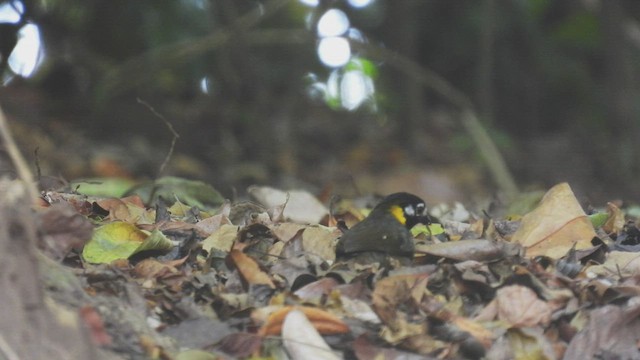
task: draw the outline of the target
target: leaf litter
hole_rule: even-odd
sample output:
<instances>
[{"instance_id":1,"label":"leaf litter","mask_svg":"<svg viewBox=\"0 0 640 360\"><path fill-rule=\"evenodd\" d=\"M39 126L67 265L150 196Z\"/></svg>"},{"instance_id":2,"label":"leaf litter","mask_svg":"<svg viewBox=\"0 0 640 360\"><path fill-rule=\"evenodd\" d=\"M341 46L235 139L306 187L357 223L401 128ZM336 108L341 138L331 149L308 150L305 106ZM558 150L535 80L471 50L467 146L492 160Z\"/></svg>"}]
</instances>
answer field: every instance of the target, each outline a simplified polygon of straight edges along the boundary
<instances>
[{"instance_id":1,"label":"leaf litter","mask_svg":"<svg viewBox=\"0 0 640 360\"><path fill-rule=\"evenodd\" d=\"M63 269L44 274L46 287L55 298L77 309L96 345L127 358L186 359L269 358L286 359L589 359L640 359L640 232L637 219L624 215L624 210L612 202L597 212L586 214L565 182L550 189L539 203L520 218L493 219L476 215L456 204L456 217L439 212L440 223L414 230L416 253L410 266L377 262L340 264L335 258L335 246L341 234L337 220L356 222L368 211L345 199L333 214L309 193L254 187L250 191L258 203L223 201L209 185L172 178L163 180L157 193L151 184L126 197L106 198L74 193L47 192L37 209L45 256L62 263ZM198 198L198 189L205 189L204 199Z\"/></svg>"}]
</instances>

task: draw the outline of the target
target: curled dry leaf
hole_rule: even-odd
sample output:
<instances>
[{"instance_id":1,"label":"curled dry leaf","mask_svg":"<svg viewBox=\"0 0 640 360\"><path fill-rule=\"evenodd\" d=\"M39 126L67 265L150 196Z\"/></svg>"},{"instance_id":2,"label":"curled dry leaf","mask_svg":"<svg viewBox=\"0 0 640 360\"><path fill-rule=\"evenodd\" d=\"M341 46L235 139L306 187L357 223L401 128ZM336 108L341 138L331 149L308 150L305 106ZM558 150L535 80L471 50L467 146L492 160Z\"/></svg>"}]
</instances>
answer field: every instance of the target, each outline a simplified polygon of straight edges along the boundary
<instances>
[{"instance_id":1,"label":"curled dry leaf","mask_svg":"<svg viewBox=\"0 0 640 360\"><path fill-rule=\"evenodd\" d=\"M341 358L335 354L316 329L311 321L305 316L304 312L297 309L293 309L287 313L282 326L282 334L284 346L292 360L298 360L309 359L312 352L313 359L322 360L337 360Z\"/></svg>"},{"instance_id":2,"label":"curled dry leaf","mask_svg":"<svg viewBox=\"0 0 640 360\"><path fill-rule=\"evenodd\" d=\"M542 255L557 259L565 255L574 245L577 250L591 247L591 241L596 235L591 222L584 212L567 183L562 183L555 186L547 192L536 209L524 216L520 227L512 237L512 241L519 243L526 248L526 257L533 257Z\"/></svg>"},{"instance_id":3,"label":"curled dry leaf","mask_svg":"<svg viewBox=\"0 0 640 360\"><path fill-rule=\"evenodd\" d=\"M275 285L267 273L261 270L257 262L252 258L241 251L235 249L230 251L229 255L233 263L244 281L250 285L265 285L273 289L275 288Z\"/></svg>"},{"instance_id":4,"label":"curled dry leaf","mask_svg":"<svg viewBox=\"0 0 640 360\"><path fill-rule=\"evenodd\" d=\"M607 234L618 234L623 228L625 224L625 216L621 209L614 204L610 202L607 204L607 208L608 218L604 224L602 228Z\"/></svg>"},{"instance_id":5,"label":"curled dry leaf","mask_svg":"<svg viewBox=\"0 0 640 360\"><path fill-rule=\"evenodd\" d=\"M284 320L288 313L295 309L304 313L304 314L313 325L316 330L321 334L327 335L334 334L341 334L349 332L348 326L338 317L326 311L317 308L302 306L286 306L271 313L259 331L260 336L271 336L280 335L283 325Z\"/></svg>"},{"instance_id":6,"label":"curled dry leaf","mask_svg":"<svg viewBox=\"0 0 640 360\"><path fill-rule=\"evenodd\" d=\"M550 306L545 302L537 297L536 293L528 287L517 285L510 285L502 288L497 291L496 300L497 306L498 318L511 326L516 328L525 327L534 327L540 325L546 326L550 321L552 311Z\"/></svg>"},{"instance_id":7,"label":"curled dry leaf","mask_svg":"<svg viewBox=\"0 0 640 360\"><path fill-rule=\"evenodd\" d=\"M460 261L472 260L479 261L491 261L500 259L505 256L506 247L511 244L501 242L486 240L460 240L441 243L429 244L417 244L415 249L416 253L422 253L445 258Z\"/></svg>"}]
</instances>

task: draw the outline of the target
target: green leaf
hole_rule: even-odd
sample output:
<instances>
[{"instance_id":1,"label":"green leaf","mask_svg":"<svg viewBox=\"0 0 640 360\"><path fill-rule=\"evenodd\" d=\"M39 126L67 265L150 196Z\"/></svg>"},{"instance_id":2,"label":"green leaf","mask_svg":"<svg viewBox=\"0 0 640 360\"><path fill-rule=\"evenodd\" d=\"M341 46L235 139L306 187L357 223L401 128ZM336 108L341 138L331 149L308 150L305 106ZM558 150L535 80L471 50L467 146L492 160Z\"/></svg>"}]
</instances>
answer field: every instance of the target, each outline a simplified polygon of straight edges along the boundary
<instances>
[{"instance_id":1,"label":"green leaf","mask_svg":"<svg viewBox=\"0 0 640 360\"><path fill-rule=\"evenodd\" d=\"M190 180L181 178L180 177L163 177L151 183L144 184L133 189L130 193L139 195L148 204L154 206L160 196L171 205L177 200L189 207L195 206L203 210L215 208L224 203L224 197L215 189L211 186L201 181Z\"/></svg>"},{"instance_id":2,"label":"green leaf","mask_svg":"<svg viewBox=\"0 0 640 360\"><path fill-rule=\"evenodd\" d=\"M411 229L411 234L415 237L421 234L424 234L428 236L431 235L435 236L444 233L444 229L441 224L435 223L434 223L427 226L423 224L418 224Z\"/></svg>"},{"instance_id":3,"label":"green leaf","mask_svg":"<svg viewBox=\"0 0 640 360\"><path fill-rule=\"evenodd\" d=\"M211 353L201 350L197 350L190 349L192 350L187 350L179 353L175 358L177 360L214 360L219 359L219 357Z\"/></svg>"},{"instance_id":4,"label":"green leaf","mask_svg":"<svg viewBox=\"0 0 640 360\"><path fill-rule=\"evenodd\" d=\"M598 228L603 226L608 219L609 218L609 214L605 213L595 213L588 216L594 228Z\"/></svg>"},{"instance_id":5,"label":"green leaf","mask_svg":"<svg viewBox=\"0 0 640 360\"><path fill-rule=\"evenodd\" d=\"M78 180L71 182L70 187L80 194L89 196L121 198L135 183L131 180L119 178L95 178L91 179Z\"/></svg>"},{"instance_id":6,"label":"green leaf","mask_svg":"<svg viewBox=\"0 0 640 360\"><path fill-rule=\"evenodd\" d=\"M345 66L345 71L361 71L365 75L372 79L376 79L378 75L378 68L374 63L367 59L358 57L353 57Z\"/></svg>"},{"instance_id":7,"label":"green leaf","mask_svg":"<svg viewBox=\"0 0 640 360\"><path fill-rule=\"evenodd\" d=\"M96 229L91 239L85 246L82 253L83 257L87 262L94 263L109 263L115 260L128 258L134 254L146 250L153 250L166 251L170 250L173 246L172 242L163 235L159 230L155 230L151 233L138 229L135 225L124 222L114 222L102 226Z\"/></svg>"}]
</instances>

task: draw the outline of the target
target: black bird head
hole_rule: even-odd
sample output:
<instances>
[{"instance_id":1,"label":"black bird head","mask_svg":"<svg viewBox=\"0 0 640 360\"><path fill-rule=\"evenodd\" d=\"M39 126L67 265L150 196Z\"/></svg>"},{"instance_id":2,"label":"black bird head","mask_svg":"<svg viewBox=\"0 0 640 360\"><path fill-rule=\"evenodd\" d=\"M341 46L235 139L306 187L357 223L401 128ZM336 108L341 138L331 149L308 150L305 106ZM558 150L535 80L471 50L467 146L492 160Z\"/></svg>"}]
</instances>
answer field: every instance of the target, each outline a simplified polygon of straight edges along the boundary
<instances>
[{"instance_id":1,"label":"black bird head","mask_svg":"<svg viewBox=\"0 0 640 360\"><path fill-rule=\"evenodd\" d=\"M404 192L399 192L387 196L372 210L372 214L378 212L387 212L392 214L394 218L408 229L410 229L418 223L429 224L431 223L429 216L426 213L426 206L424 201L420 198L412 194Z\"/></svg>"}]
</instances>

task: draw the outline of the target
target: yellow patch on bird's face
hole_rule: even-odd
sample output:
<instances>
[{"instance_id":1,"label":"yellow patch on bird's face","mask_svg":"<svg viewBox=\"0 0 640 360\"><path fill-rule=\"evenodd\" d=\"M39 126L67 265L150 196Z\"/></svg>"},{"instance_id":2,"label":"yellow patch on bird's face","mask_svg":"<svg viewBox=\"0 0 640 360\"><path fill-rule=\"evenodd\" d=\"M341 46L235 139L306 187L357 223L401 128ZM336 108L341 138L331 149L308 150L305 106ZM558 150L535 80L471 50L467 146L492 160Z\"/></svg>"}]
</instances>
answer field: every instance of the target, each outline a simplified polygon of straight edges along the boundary
<instances>
[{"instance_id":1,"label":"yellow patch on bird's face","mask_svg":"<svg viewBox=\"0 0 640 360\"><path fill-rule=\"evenodd\" d=\"M407 224L406 223L406 218L403 210L400 206L394 205L392 206L391 206L389 210L392 215L393 215L395 219L403 225Z\"/></svg>"}]
</instances>

